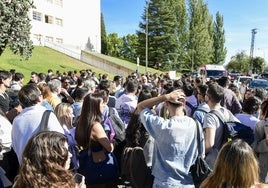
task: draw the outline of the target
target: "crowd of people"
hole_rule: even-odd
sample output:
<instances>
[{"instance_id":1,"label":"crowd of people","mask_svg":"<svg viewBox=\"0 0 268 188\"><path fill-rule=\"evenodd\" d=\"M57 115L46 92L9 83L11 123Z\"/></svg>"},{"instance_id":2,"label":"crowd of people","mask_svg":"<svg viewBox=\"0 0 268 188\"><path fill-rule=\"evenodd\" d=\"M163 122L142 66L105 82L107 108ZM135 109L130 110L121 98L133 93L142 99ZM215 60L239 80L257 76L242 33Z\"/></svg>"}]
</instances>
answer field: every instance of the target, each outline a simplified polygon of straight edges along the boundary
<instances>
[{"instance_id":1,"label":"crowd of people","mask_svg":"<svg viewBox=\"0 0 268 188\"><path fill-rule=\"evenodd\" d=\"M248 188L267 187L268 177L268 100L267 90L257 88L250 90L243 84L239 87L231 83L227 76L207 81L198 77L194 78L186 74L182 75L180 79L172 80L165 74L141 74L134 72L125 78L119 75L114 76L112 80L108 74L97 75L91 70L72 71L61 73L49 69L46 74L32 72L28 82L24 82L24 75L14 70L0 70L0 143L1 147L0 164L0 187L116 187L125 183L120 174L120 166L124 147L142 147L145 155L146 163L154 179L151 186L156 188L161 187L174 187L193 188L194 184L190 171L198 156L198 142L201 147L201 153L213 171L201 184L201 188L234 188L239 187ZM227 143L222 143L224 127L223 123L214 113L210 113L213 109L228 120L240 122L254 131L254 143L250 146L244 140L234 140ZM96 163L105 161L108 156L118 168L115 172L111 170L112 176L102 182L93 179L88 175L90 166L85 167L89 156ZM116 138L116 131L107 122L111 110L119 118L124 127L124 141L119 142ZM40 123L45 110L53 111L48 117L47 131L40 131ZM196 132L197 127L202 134L199 141ZM78 156L79 152L88 157ZM82 173L80 180L75 177Z\"/></svg>"}]
</instances>

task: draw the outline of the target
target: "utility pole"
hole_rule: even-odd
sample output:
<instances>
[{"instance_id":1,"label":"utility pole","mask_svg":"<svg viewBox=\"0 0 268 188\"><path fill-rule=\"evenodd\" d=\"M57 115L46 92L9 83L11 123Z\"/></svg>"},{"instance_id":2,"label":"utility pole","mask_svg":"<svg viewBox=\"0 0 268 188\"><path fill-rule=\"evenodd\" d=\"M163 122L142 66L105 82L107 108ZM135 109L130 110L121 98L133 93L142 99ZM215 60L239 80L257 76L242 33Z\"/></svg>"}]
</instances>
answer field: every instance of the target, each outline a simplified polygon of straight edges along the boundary
<instances>
[{"instance_id":1,"label":"utility pole","mask_svg":"<svg viewBox=\"0 0 268 188\"><path fill-rule=\"evenodd\" d=\"M140 61L139 57L137 57L136 61L137 65L136 63L137 67L137 74L139 74L139 67Z\"/></svg>"},{"instance_id":2,"label":"utility pole","mask_svg":"<svg viewBox=\"0 0 268 188\"><path fill-rule=\"evenodd\" d=\"M252 32L251 42L250 55L250 60L248 74L250 75L252 74L253 64L253 57L254 49L255 35L257 32L257 28L255 28L251 30Z\"/></svg>"},{"instance_id":3,"label":"utility pole","mask_svg":"<svg viewBox=\"0 0 268 188\"><path fill-rule=\"evenodd\" d=\"M146 38L146 50L145 54L146 58L145 62L146 60L145 64L146 62L145 71L147 75L148 71L148 14L149 4L149 0L146 0L146 32L145 30Z\"/></svg>"}]
</instances>

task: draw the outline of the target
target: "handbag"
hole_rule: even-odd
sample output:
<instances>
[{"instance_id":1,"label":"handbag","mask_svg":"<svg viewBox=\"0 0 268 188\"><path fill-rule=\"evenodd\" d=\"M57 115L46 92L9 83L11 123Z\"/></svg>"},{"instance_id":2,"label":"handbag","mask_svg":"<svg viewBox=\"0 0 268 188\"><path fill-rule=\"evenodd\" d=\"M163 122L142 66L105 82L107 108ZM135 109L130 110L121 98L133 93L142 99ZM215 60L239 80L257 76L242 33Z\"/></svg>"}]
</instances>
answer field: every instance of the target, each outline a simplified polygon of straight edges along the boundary
<instances>
[{"instance_id":1,"label":"handbag","mask_svg":"<svg viewBox=\"0 0 268 188\"><path fill-rule=\"evenodd\" d=\"M198 155L196 160L194 164L190 167L190 171L192 176L195 187L198 188L200 187L200 185L205 178L208 177L208 176L212 171L207 163L201 153L200 136L200 132L198 123L196 121L197 135L197 141Z\"/></svg>"},{"instance_id":2,"label":"handbag","mask_svg":"<svg viewBox=\"0 0 268 188\"><path fill-rule=\"evenodd\" d=\"M85 149L79 153L79 167L78 172L85 176L85 183L88 185L98 184L102 184L110 181L115 180L119 177L119 170L118 163L114 154L103 150L102 151L105 157L105 159L104 160L99 162L95 162L94 157L94 152L92 151L88 152L88 151L89 150Z\"/></svg>"}]
</instances>

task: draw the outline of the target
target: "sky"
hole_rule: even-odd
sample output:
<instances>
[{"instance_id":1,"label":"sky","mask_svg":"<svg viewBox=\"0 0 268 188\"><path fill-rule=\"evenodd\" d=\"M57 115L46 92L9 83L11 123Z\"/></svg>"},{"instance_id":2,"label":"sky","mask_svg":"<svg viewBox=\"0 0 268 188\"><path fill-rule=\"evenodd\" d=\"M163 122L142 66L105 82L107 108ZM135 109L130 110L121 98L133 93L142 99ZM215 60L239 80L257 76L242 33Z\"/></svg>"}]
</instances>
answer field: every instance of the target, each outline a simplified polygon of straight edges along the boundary
<instances>
[{"instance_id":1,"label":"sky","mask_svg":"<svg viewBox=\"0 0 268 188\"><path fill-rule=\"evenodd\" d=\"M224 21L225 37L226 41L225 44L227 51L226 64L230 59L230 58L239 52L243 51L248 55L250 55L251 42L252 36L252 29L256 29L253 56L259 56L263 58L268 62L268 0L204 0L204 2L208 4L210 14L215 18L216 13L219 12L223 17ZM146 4L146 0L101 0L101 10L103 14L107 34L112 33L117 33L121 37L130 34L135 34L139 28L138 26Z\"/></svg>"}]
</instances>

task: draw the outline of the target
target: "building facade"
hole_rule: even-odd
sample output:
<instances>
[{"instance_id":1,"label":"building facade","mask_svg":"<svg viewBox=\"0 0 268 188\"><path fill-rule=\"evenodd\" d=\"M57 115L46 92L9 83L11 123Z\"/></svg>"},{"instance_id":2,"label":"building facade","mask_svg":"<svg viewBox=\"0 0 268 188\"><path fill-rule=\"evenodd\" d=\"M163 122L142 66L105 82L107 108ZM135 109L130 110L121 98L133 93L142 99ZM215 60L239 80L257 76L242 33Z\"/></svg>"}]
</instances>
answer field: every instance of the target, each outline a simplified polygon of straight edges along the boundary
<instances>
[{"instance_id":1,"label":"building facade","mask_svg":"<svg viewBox=\"0 0 268 188\"><path fill-rule=\"evenodd\" d=\"M100 54L101 48L101 20L100 0L38 0L34 2L35 8L31 10L29 14L31 21L32 28L31 29L31 38L35 46L36 45L43 45L47 42L50 42L62 44L71 48L81 49L85 49L87 45L91 47L92 51L99 52Z\"/></svg>"}]
</instances>

